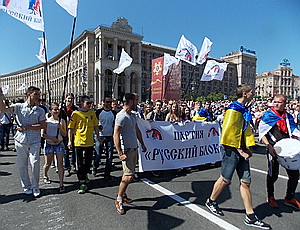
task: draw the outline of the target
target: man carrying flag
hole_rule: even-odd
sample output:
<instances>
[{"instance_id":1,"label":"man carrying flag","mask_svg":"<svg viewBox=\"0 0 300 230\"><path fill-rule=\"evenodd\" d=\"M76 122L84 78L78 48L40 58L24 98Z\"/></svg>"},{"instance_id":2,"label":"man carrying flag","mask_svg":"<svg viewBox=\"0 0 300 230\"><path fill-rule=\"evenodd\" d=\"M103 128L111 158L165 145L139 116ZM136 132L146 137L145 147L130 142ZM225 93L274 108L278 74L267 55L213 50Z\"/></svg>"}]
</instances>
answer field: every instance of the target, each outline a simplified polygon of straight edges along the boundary
<instances>
[{"instance_id":1,"label":"man carrying flag","mask_svg":"<svg viewBox=\"0 0 300 230\"><path fill-rule=\"evenodd\" d=\"M221 171L221 175L214 185L213 190L210 196L207 200L205 204L212 213L219 216L224 216L223 211L219 208L216 200L226 186L230 184L234 172L236 169L240 182L240 191L246 212L246 216L244 221L245 225L266 229L271 229L271 226L261 220L255 215L252 204L252 200L250 188L251 180L249 159L252 155L252 151L248 148L255 145L254 136L251 128L249 124L252 118L250 111L245 106L246 103L251 101L254 95L254 93L250 85L245 84L237 86L236 94L238 98L235 102L231 103L227 108L224 118L220 143L224 146L225 152L222 163Z\"/></svg>"},{"instance_id":2,"label":"man carrying flag","mask_svg":"<svg viewBox=\"0 0 300 230\"><path fill-rule=\"evenodd\" d=\"M287 99L285 95L279 94L274 97L273 104L275 105L269 110L265 112L261 119L259 126L259 137L267 147L268 168L267 183L267 192L268 196L267 201L271 207L278 208L278 205L274 196L274 184L278 178L279 172L279 164L277 160L276 152L273 146L279 141L284 138L300 137L300 131L295 127L297 126L294 121L294 119L291 114L287 113L285 109ZM300 202L295 199L295 192L298 184L299 176L299 170L295 170L285 169L288 175L288 179L286 195L284 199L284 204L292 207L296 209L296 210L300 210Z\"/></svg>"}]
</instances>

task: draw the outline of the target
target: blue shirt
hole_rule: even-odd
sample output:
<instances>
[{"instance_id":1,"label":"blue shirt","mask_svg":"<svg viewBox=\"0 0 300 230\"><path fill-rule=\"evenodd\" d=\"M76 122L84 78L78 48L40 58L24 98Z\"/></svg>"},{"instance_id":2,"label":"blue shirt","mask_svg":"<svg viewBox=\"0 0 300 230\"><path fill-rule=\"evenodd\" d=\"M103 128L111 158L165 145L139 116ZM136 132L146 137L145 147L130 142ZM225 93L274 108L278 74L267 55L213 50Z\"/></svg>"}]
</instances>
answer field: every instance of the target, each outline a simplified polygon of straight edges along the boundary
<instances>
[{"instance_id":1,"label":"blue shirt","mask_svg":"<svg viewBox=\"0 0 300 230\"><path fill-rule=\"evenodd\" d=\"M38 124L42 121L46 120L45 114L44 110L40 107L34 105L31 109L27 101L24 103L18 103L13 105L14 109L14 113L16 114L16 118L18 121L20 125L24 126L29 125L33 125ZM17 131L17 132L14 138L18 142L22 144L32 144L37 143L41 141L41 131L39 130L26 130L22 132Z\"/></svg>"}]
</instances>

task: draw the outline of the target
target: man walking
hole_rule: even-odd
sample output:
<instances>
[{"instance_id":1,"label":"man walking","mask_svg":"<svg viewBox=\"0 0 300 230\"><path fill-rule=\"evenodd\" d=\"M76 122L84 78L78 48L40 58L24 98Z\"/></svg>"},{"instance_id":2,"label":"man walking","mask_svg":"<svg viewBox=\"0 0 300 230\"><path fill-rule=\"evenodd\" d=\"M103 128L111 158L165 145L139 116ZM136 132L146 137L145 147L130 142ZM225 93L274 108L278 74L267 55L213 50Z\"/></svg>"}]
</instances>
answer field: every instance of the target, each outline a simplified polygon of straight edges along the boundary
<instances>
[{"instance_id":1,"label":"man walking","mask_svg":"<svg viewBox=\"0 0 300 230\"><path fill-rule=\"evenodd\" d=\"M99 166L100 159L104 149L104 145L105 145L106 157L106 164L105 168L104 179L107 181L114 181L110 174L111 173L113 156L113 136L114 126L116 115L117 113L113 110L112 109L112 98L108 97L105 97L103 101L103 106L100 110L99 108L96 112L96 115L99 121L99 130L100 137L102 141L102 145L98 142L99 143L96 147L96 154L94 158L93 167L93 175L96 175L97 171L97 169Z\"/></svg>"},{"instance_id":2,"label":"man walking","mask_svg":"<svg viewBox=\"0 0 300 230\"><path fill-rule=\"evenodd\" d=\"M31 86L26 90L27 100L23 103L19 103L12 105L8 110L2 100L0 100L0 111L3 113L15 113L17 121L17 132L15 136L15 146L18 158L18 163L21 181L22 186L25 194L32 194L37 198L40 194L39 185L40 163L40 152L41 134L40 130L46 127L45 121L46 119L44 110L38 106L39 101L41 92L39 88ZM32 180L30 181L28 170L28 161L31 167ZM0 95L2 95L2 90L0 87Z\"/></svg>"},{"instance_id":3,"label":"man walking","mask_svg":"<svg viewBox=\"0 0 300 230\"><path fill-rule=\"evenodd\" d=\"M250 85L245 84L237 86L236 94L238 98L237 100L229 105L224 117L222 133L220 144L224 145L225 152L222 163L221 171L221 175L214 185L213 190L210 196L207 200L205 204L213 214L221 216L224 215L222 211L218 206L216 201L223 190L231 181L234 172L236 169L240 182L240 191L246 212L246 217L244 221L245 225L266 229L271 229L270 225L265 223L259 219L254 213L250 188L251 180L249 158L253 155L249 147L255 145L254 137L249 122L252 118L250 111L245 106L246 103L251 101L254 95L254 93Z\"/></svg>"},{"instance_id":4,"label":"man walking","mask_svg":"<svg viewBox=\"0 0 300 230\"><path fill-rule=\"evenodd\" d=\"M126 196L126 190L133 177L135 171L135 167L137 162L137 149L138 147L137 138L141 144L142 150L146 152L146 147L143 142L141 133L137 125L136 120L136 116L131 112L136 106L135 94L130 93L126 93L123 100L124 102L124 106L122 110L117 114L116 119L114 131L114 136L113 136L116 149L120 159L122 161L123 173L122 179L120 184L118 193L117 198L115 201L115 206L118 213L122 215L126 213L123 206L124 201L125 202L129 203L133 201ZM123 148L121 148L121 135L122 139Z\"/></svg>"},{"instance_id":5,"label":"man walking","mask_svg":"<svg viewBox=\"0 0 300 230\"><path fill-rule=\"evenodd\" d=\"M292 138L292 136L296 136L300 137L300 131L296 128L297 126L292 115L286 112L285 108L287 100L286 95L279 94L274 97L273 104L275 105L269 110L265 112L259 125L259 137L267 147L268 168L267 183L267 195L268 193L267 201L271 207L278 208L278 205L274 196L274 184L278 178L279 172L279 164L277 160L277 154L273 146L279 141L284 138ZM298 184L299 176L299 170L295 170L285 169L288 175L288 179L286 195L284 199L284 204L291 207L295 208L296 210L300 210L300 202L295 199L295 192Z\"/></svg>"},{"instance_id":6,"label":"man walking","mask_svg":"<svg viewBox=\"0 0 300 230\"><path fill-rule=\"evenodd\" d=\"M69 128L68 133L69 138L68 143L68 148L71 149L72 147L72 143L74 143L75 149L77 169L77 175L80 185L78 192L78 194L84 194L87 189L87 185L88 180L87 175L89 173L92 161L94 141L94 136L93 131L95 131L98 139L101 144L99 133L98 120L94 111L90 109L92 103L88 96L81 96L81 107L79 111L74 111L71 117L68 127ZM74 136L74 142L72 141Z\"/></svg>"}]
</instances>

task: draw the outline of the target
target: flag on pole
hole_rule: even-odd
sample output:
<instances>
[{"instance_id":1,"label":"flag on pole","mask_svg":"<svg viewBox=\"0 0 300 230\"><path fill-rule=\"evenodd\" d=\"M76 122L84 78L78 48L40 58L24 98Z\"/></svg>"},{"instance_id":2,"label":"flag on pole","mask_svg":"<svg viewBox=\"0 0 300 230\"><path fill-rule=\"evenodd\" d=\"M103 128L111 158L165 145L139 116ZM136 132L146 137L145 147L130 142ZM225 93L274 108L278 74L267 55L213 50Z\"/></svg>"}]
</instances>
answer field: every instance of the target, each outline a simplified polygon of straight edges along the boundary
<instances>
[{"instance_id":1,"label":"flag on pole","mask_svg":"<svg viewBox=\"0 0 300 230\"><path fill-rule=\"evenodd\" d=\"M125 68L129 67L131 64L133 60L125 51L123 47L122 50L119 63L118 68L117 68L112 72L119 74L123 72Z\"/></svg>"},{"instance_id":2,"label":"flag on pole","mask_svg":"<svg viewBox=\"0 0 300 230\"><path fill-rule=\"evenodd\" d=\"M200 51L198 55L197 62L197 64L203 64L206 60L211 49L212 44L214 43L212 42L206 37L205 37Z\"/></svg>"},{"instance_id":3,"label":"flag on pole","mask_svg":"<svg viewBox=\"0 0 300 230\"><path fill-rule=\"evenodd\" d=\"M9 85L6 85L1 87L2 89L2 91L4 95L7 94L7 93L9 89Z\"/></svg>"},{"instance_id":4,"label":"flag on pole","mask_svg":"<svg viewBox=\"0 0 300 230\"><path fill-rule=\"evenodd\" d=\"M27 88L27 87L24 83L17 89L15 90L19 91L23 90Z\"/></svg>"},{"instance_id":5,"label":"flag on pole","mask_svg":"<svg viewBox=\"0 0 300 230\"><path fill-rule=\"evenodd\" d=\"M166 75L168 72L169 66L171 66L173 64L179 65L178 64L180 60L174 57L167 53L164 53L164 62L163 71L163 75Z\"/></svg>"},{"instance_id":6,"label":"flag on pole","mask_svg":"<svg viewBox=\"0 0 300 230\"><path fill-rule=\"evenodd\" d=\"M177 48L175 55L175 57L184 61L190 64L195 66L196 64L195 56L197 55L197 49L195 45L194 45L182 35Z\"/></svg>"},{"instance_id":7,"label":"flag on pole","mask_svg":"<svg viewBox=\"0 0 300 230\"><path fill-rule=\"evenodd\" d=\"M30 27L35 30L44 31L44 23L42 11L42 0L4 0L0 1L0 9L1 9L8 14L24 23Z\"/></svg>"},{"instance_id":8,"label":"flag on pole","mask_svg":"<svg viewBox=\"0 0 300 230\"><path fill-rule=\"evenodd\" d=\"M223 78L224 72L226 71L228 63L220 63L214 60L208 60L205 67L201 80L202 81L220 80L220 82Z\"/></svg>"},{"instance_id":9,"label":"flag on pole","mask_svg":"<svg viewBox=\"0 0 300 230\"><path fill-rule=\"evenodd\" d=\"M77 15L77 12L78 0L56 0L57 3L63 8L71 15L74 17L78 16Z\"/></svg>"},{"instance_id":10,"label":"flag on pole","mask_svg":"<svg viewBox=\"0 0 300 230\"><path fill-rule=\"evenodd\" d=\"M45 63L46 61L45 52L45 48L44 39L42 38L38 38L38 39L40 42L40 47L39 54L35 56L42 62ZM47 41L46 42L47 44Z\"/></svg>"}]
</instances>

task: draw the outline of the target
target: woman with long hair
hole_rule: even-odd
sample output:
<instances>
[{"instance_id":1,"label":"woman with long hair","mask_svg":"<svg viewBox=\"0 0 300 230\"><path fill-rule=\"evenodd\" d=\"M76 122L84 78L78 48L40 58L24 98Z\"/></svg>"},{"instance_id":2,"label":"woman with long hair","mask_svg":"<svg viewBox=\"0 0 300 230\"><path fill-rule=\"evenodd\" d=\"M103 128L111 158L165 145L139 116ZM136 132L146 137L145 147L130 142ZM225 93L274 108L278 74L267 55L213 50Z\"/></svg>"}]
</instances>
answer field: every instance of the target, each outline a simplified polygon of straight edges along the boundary
<instances>
[{"instance_id":1,"label":"woman with long hair","mask_svg":"<svg viewBox=\"0 0 300 230\"><path fill-rule=\"evenodd\" d=\"M171 107L170 110L170 111L167 115L165 120L171 122L180 122L182 120L180 114L179 107L178 103L176 103L174 102Z\"/></svg>"},{"instance_id":2,"label":"woman with long hair","mask_svg":"<svg viewBox=\"0 0 300 230\"><path fill-rule=\"evenodd\" d=\"M49 116L46 121L46 129L42 129L42 137L46 138L45 153L45 163L43 167L44 179L44 184L50 184L51 182L48 175L48 171L51 165L55 155L56 155L58 172L59 178L60 183L59 192L65 192L65 188L63 183L64 175L63 160L65 151L65 147L63 141L63 136L66 136L67 133L66 128L66 123L64 119L59 119L59 103L53 102L50 107Z\"/></svg>"}]
</instances>

